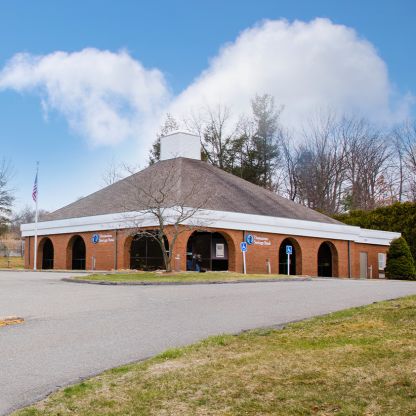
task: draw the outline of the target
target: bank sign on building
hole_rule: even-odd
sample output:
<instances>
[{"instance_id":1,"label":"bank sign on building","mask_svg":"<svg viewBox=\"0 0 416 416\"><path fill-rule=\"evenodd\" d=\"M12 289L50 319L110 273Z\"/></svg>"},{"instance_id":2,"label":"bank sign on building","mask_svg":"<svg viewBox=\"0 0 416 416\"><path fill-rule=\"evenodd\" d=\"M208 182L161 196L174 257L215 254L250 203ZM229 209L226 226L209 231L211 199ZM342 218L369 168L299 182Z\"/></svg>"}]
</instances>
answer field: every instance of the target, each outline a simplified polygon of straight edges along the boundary
<instances>
[{"instance_id":1,"label":"bank sign on building","mask_svg":"<svg viewBox=\"0 0 416 416\"><path fill-rule=\"evenodd\" d=\"M24 224L21 228L25 243L25 268L33 268L34 250L37 250L37 269L107 270L134 269L152 270L164 267L160 244L142 230L151 234L158 224L149 213L146 191L151 186L163 195L159 209L175 211L175 198L187 197L189 202L187 209L194 209L194 215L179 225L167 214L166 248L173 242L169 227L182 227L173 248L174 268L183 271L191 268L196 258L205 270L243 271L243 255L240 249L240 242L247 242L246 263L248 273L274 273L320 276L376 278L383 277L386 255L391 240L400 235L396 233L364 229L343 224L333 219L223 171L218 168L200 160L200 137L178 132L161 138L161 160L145 169L54 212L38 224L38 246L34 247L34 224Z\"/></svg>"}]
</instances>

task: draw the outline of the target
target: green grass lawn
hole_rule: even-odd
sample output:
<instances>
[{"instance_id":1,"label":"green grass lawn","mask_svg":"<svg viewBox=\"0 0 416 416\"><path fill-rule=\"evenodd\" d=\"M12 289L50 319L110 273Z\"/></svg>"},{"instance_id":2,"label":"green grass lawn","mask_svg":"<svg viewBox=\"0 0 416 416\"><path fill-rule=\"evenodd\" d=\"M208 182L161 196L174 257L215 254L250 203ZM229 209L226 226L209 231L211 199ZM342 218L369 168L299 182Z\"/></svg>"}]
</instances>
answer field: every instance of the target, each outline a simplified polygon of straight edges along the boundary
<instances>
[{"instance_id":1,"label":"green grass lawn","mask_svg":"<svg viewBox=\"0 0 416 416\"><path fill-rule=\"evenodd\" d=\"M3 268L16 268L20 269L24 268L24 258L20 257L0 257L0 269Z\"/></svg>"},{"instance_id":2,"label":"green grass lawn","mask_svg":"<svg viewBox=\"0 0 416 416\"><path fill-rule=\"evenodd\" d=\"M192 272L170 273L144 272L138 272L136 273L120 273L98 274L94 274L86 276L82 276L74 277L74 279L83 280L122 282L175 282L218 281L230 281L260 279L277 279L288 278L288 275L251 274L247 274L228 272L210 272L202 273ZM292 276L289 278L296 278Z\"/></svg>"},{"instance_id":3,"label":"green grass lawn","mask_svg":"<svg viewBox=\"0 0 416 416\"><path fill-rule=\"evenodd\" d=\"M152 359L107 371L101 375L59 391L40 403L15 413L20 416L53 415L214 415L331 415L400 416L416 414L416 296L400 299L347 310L289 325L283 330L257 330L234 336L226 335L212 337L188 347L169 350Z\"/></svg>"}]
</instances>

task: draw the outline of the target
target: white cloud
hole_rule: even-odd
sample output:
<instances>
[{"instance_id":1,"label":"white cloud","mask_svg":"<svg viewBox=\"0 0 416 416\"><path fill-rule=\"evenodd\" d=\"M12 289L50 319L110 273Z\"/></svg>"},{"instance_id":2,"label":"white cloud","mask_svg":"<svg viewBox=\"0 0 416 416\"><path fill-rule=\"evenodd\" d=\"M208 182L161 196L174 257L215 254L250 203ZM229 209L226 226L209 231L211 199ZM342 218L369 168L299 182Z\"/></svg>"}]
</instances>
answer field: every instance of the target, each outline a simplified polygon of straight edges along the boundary
<instances>
[{"instance_id":1,"label":"white cloud","mask_svg":"<svg viewBox=\"0 0 416 416\"><path fill-rule=\"evenodd\" d=\"M167 104L169 97L168 89L162 73L156 69L146 69L124 51L116 53L94 49L85 49L75 53L57 52L43 56L35 56L28 54L17 54L7 64L0 74L0 88L10 88L20 92L35 91L41 94L43 107L46 111L55 110L62 114L77 133L88 138L92 144L112 144L117 143L128 137L136 136L148 123L160 114L161 108Z\"/></svg>"},{"instance_id":2,"label":"white cloud","mask_svg":"<svg viewBox=\"0 0 416 416\"><path fill-rule=\"evenodd\" d=\"M256 94L268 93L274 96L277 104L284 104L283 120L291 126L299 126L313 111L328 107L339 112L357 113L369 117L375 122L390 123L407 116L409 100L396 96L397 102L393 106L394 92L388 77L386 65L369 42L359 38L355 31L344 26L334 24L326 19L316 19L308 23L296 21L291 24L284 20L266 21L241 33L235 41L224 46L216 57L212 59L208 68L172 103L171 112L185 114L189 108L215 105L219 102L230 106L236 113L249 110L249 100Z\"/></svg>"},{"instance_id":3,"label":"white cloud","mask_svg":"<svg viewBox=\"0 0 416 416\"><path fill-rule=\"evenodd\" d=\"M126 52L113 52L88 49L73 53L57 52L42 56L16 54L0 72L0 89L8 88L23 92L36 92L40 94L43 106L47 113L53 109L65 117L72 129L96 145L117 143L126 138L135 137L139 139L145 153L162 114L168 111L179 117L206 105L228 104L236 114L248 111L251 98L256 94L270 93L274 96L277 104L284 104L283 120L291 126L299 126L315 110L329 107L339 112L357 113L368 117L376 122L389 124L407 116L412 97L401 96L395 92L389 79L386 65L370 42L360 38L354 30L325 19L316 19L310 22L265 21L242 32L235 41L225 45L211 61L207 69L176 97L171 96L163 74L158 69L147 69Z\"/></svg>"}]
</instances>

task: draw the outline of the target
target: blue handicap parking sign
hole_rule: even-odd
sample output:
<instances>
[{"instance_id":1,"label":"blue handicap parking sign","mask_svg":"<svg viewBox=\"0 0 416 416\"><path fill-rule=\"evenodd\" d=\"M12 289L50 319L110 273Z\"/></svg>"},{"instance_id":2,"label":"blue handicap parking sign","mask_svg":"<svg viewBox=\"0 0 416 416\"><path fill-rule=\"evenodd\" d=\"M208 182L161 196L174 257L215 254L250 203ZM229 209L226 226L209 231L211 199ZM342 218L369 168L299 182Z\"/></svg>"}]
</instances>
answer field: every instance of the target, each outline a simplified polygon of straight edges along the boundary
<instances>
[{"instance_id":1,"label":"blue handicap parking sign","mask_svg":"<svg viewBox=\"0 0 416 416\"><path fill-rule=\"evenodd\" d=\"M246 252L247 250L247 243L245 242L241 242L240 244L240 248L242 252Z\"/></svg>"},{"instance_id":2,"label":"blue handicap parking sign","mask_svg":"<svg viewBox=\"0 0 416 416\"><path fill-rule=\"evenodd\" d=\"M292 248L293 250L292 246L288 245L286 245L286 254L287 254L291 255L292 253Z\"/></svg>"},{"instance_id":3,"label":"blue handicap parking sign","mask_svg":"<svg viewBox=\"0 0 416 416\"><path fill-rule=\"evenodd\" d=\"M91 240L93 244L97 244L99 241L99 235L97 234L93 234L92 238L91 239Z\"/></svg>"},{"instance_id":4,"label":"blue handicap parking sign","mask_svg":"<svg viewBox=\"0 0 416 416\"><path fill-rule=\"evenodd\" d=\"M246 243L250 245L252 245L254 243L254 239L253 235L249 234L246 237Z\"/></svg>"}]
</instances>

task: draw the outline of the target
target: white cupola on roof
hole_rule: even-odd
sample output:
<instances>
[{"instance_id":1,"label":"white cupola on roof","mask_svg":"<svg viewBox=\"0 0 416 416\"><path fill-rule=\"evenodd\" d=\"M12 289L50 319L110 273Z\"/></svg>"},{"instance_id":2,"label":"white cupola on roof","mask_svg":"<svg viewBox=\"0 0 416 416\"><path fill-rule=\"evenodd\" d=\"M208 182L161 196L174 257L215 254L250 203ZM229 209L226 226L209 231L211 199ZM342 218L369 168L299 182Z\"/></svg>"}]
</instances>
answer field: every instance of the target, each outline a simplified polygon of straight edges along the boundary
<instances>
[{"instance_id":1,"label":"white cupola on roof","mask_svg":"<svg viewBox=\"0 0 416 416\"><path fill-rule=\"evenodd\" d=\"M201 147L200 140L199 136L194 135L189 133L183 132L178 131L165 136L161 137L160 150L160 160L164 160L182 157L194 159L201 160Z\"/></svg>"}]
</instances>

